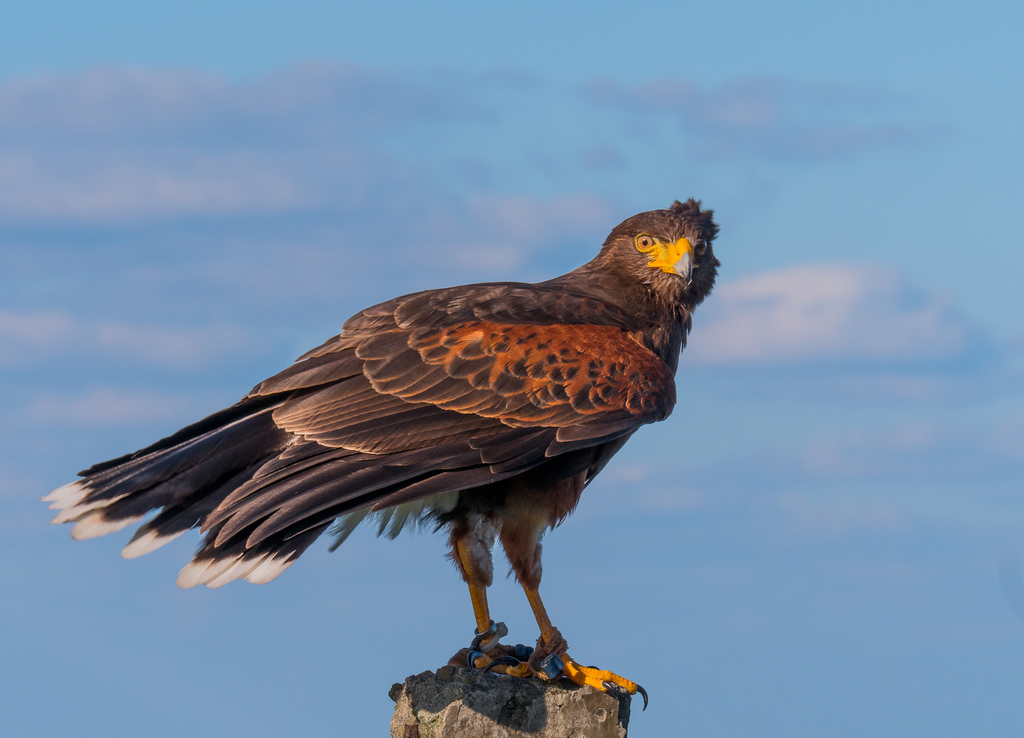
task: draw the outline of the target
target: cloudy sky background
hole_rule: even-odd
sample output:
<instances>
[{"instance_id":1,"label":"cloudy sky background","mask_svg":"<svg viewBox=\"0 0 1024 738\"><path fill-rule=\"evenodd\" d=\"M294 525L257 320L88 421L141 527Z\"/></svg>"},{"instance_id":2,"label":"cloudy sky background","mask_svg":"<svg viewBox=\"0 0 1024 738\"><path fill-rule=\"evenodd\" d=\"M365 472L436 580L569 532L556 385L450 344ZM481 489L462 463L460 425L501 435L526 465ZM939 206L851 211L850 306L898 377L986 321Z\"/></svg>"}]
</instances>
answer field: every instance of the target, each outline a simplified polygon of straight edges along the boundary
<instances>
[{"instance_id":1,"label":"cloudy sky background","mask_svg":"<svg viewBox=\"0 0 1024 738\"><path fill-rule=\"evenodd\" d=\"M0 665L5 721L18 734L381 734L390 717L389 685L440 663L469 640L473 625L468 598L437 537L416 534L389 543L362 530L333 555L322 541L272 585L179 591L173 581L197 541L189 535L139 561L119 558L128 533L75 544L37 499L88 465L135 449L225 405L332 333L357 309L403 292L471 281L550 278L592 257L610 228L629 215L696 195L718 213L721 283L697 316L678 378L680 402L671 420L638 433L545 546L547 607L579 658L643 682L653 703L633 720L633 735L1017 736L1024 721L1024 392L1024 313L1020 307L1024 101L1019 91L1021 8L1002 3L650 3L632 11L615 2L421 5L297 2L102 3L6 7L0 13ZM498 581L491 608L518 641L533 642L536 630L518 586Z\"/></svg>"}]
</instances>

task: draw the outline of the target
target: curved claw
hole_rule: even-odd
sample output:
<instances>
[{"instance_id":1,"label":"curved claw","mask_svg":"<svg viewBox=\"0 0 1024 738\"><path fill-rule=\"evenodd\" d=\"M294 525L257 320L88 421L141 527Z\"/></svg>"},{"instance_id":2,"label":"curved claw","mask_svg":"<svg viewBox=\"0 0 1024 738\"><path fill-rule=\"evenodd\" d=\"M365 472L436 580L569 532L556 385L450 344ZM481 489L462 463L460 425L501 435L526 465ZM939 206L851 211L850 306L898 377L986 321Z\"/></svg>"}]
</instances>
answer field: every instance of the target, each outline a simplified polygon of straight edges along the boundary
<instances>
[{"instance_id":1,"label":"curved claw","mask_svg":"<svg viewBox=\"0 0 1024 738\"><path fill-rule=\"evenodd\" d=\"M482 667L475 667L474 660L479 657L488 655L478 650L470 650L468 658L471 668L482 668L484 672L488 672L494 667L503 665L507 667L505 674L513 676L529 676L533 673L528 664L528 659L535 652L533 648L522 644L518 644L511 648L513 652L495 657ZM502 646L507 650L510 646Z\"/></svg>"},{"instance_id":2,"label":"curved claw","mask_svg":"<svg viewBox=\"0 0 1024 738\"><path fill-rule=\"evenodd\" d=\"M602 684L604 691L611 693L612 692L618 692L624 694L630 694L629 690L628 690L622 686L610 681L603 681ZM635 684L636 691L643 697L644 702L642 710L646 710L649 701L647 692L641 685Z\"/></svg>"},{"instance_id":3,"label":"curved claw","mask_svg":"<svg viewBox=\"0 0 1024 738\"><path fill-rule=\"evenodd\" d=\"M617 692L621 691L632 695L638 692L644 697L644 711L648 703L648 697L646 691L639 685L612 672L583 666L577 663L567 654L563 653L564 661L563 673L572 681L581 685L588 685L606 692Z\"/></svg>"},{"instance_id":4,"label":"curved claw","mask_svg":"<svg viewBox=\"0 0 1024 738\"><path fill-rule=\"evenodd\" d=\"M489 671L494 667L500 665L513 666L517 666L522 662L514 656L506 655L507 656L502 656L492 660L483 670L485 673Z\"/></svg>"},{"instance_id":5,"label":"curved claw","mask_svg":"<svg viewBox=\"0 0 1024 738\"><path fill-rule=\"evenodd\" d=\"M467 665L472 669L482 669L485 673L495 667L506 666L505 673L515 676L528 676L532 674L527 662L534 651L532 647L521 644L511 646L500 644L499 639L509 633L504 623L491 621L490 627L483 632L475 631L473 641L468 649L464 649Z\"/></svg>"}]
</instances>

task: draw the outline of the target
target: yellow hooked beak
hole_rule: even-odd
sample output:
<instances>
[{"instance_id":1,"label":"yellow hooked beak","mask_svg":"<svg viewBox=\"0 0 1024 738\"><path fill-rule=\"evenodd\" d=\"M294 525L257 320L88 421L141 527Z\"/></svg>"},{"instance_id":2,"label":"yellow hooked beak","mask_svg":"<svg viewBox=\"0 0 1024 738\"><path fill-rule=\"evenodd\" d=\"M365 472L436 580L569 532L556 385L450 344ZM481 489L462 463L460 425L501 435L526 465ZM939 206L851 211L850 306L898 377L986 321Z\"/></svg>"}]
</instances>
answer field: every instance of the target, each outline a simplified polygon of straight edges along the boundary
<instances>
[{"instance_id":1,"label":"yellow hooked beak","mask_svg":"<svg viewBox=\"0 0 1024 738\"><path fill-rule=\"evenodd\" d=\"M693 266L693 247L687 238L683 237L672 243L666 243L647 235L637 236L637 248L642 252L651 256L647 266L658 268L667 273L678 275L688 283L690 282Z\"/></svg>"}]
</instances>

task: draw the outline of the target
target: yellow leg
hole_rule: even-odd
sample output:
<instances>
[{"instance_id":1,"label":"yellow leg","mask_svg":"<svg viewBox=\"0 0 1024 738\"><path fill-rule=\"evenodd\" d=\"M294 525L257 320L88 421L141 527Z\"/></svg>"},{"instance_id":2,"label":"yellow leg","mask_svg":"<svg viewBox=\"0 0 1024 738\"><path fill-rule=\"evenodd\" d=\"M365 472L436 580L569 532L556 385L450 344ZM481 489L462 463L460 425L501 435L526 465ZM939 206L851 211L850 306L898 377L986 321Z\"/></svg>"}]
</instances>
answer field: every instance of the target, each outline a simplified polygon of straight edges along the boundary
<instances>
[{"instance_id":1,"label":"yellow leg","mask_svg":"<svg viewBox=\"0 0 1024 738\"><path fill-rule=\"evenodd\" d=\"M639 691L644 699L644 710L647 704L647 694L639 685L612 672L591 667L585 667L575 662L564 649L558 654L563 663L562 672L575 683L581 685L588 685L603 691L609 691L608 684L613 684L631 694L635 694ZM542 642L548 641L555 632L539 594L536 588L523 585L524 590L540 629Z\"/></svg>"},{"instance_id":2,"label":"yellow leg","mask_svg":"<svg viewBox=\"0 0 1024 738\"><path fill-rule=\"evenodd\" d=\"M455 548L467 582L476 622L476 634L483 634L492 628L493 622L490 616L486 590L490 575L480 571L473 559L468 545L464 539L458 539ZM485 652L475 657L471 665L480 668L486 667L493 659ZM496 634L492 635L487 642L497 645L497 639L508 630L499 630ZM490 648L485 645L481 648L486 651ZM498 624L503 629L503 624Z\"/></svg>"},{"instance_id":3,"label":"yellow leg","mask_svg":"<svg viewBox=\"0 0 1024 738\"><path fill-rule=\"evenodd\" d=\"M537 589L523 585L524 590L541 632L542 639L546 641L549 640L554 630L538 591Z\"/></svg>"},{"instance_id":4,"label":"yellow leg","mask_svg":"<svg viewBox=\"0 0 1024 738\"><path fill-rule=\"evenodd\" d=\"M486 593L486 587L479 573L476 569L467 545L463 539L459 539L456 543L457 554L468 584L472 604L478 633L484 633L490 626L492 621L489 612Z\"/></svg>"}]
</instances>

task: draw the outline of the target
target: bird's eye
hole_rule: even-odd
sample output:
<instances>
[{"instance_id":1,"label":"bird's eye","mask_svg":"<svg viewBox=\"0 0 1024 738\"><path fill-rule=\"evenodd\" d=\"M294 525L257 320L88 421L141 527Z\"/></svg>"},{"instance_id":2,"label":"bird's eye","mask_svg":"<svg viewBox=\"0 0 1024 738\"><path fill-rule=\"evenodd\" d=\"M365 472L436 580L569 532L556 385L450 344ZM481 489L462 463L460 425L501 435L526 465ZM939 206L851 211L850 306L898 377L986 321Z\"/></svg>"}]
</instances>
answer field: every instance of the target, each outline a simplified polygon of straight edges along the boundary
<instances>
[{"instance_id":1,"label":"bird's eye","mask_svg":"<svg viewBox=\"0 0 1024 738\"><path fill-rule=\"evenodd\" d=\"M697 255L701 255L705 253L707 246L706 240L699 240L694 250Z\"/></svg>"},{"instance_id":2,"label":"bird's eye","mask_svg":"<svg viewBox=\"0 0 1024 738\"><path fill-rule=\"evenodd\" d=\"M636 244L637 248L643 251L651 249L655 244L653 237L645 234L641 234L636 237Z\"/></svg>"}]
</instances>

